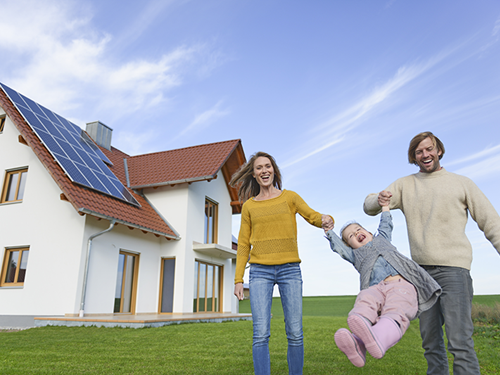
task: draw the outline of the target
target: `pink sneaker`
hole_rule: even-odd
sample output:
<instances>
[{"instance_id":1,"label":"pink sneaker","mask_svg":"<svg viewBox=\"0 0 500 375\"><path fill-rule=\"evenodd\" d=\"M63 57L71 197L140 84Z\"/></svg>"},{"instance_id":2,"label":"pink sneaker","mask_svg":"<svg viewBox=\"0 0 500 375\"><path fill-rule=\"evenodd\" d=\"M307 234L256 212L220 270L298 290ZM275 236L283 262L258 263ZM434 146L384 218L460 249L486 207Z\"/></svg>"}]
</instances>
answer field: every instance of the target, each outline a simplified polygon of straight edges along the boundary
<instances>
[{"instance_id":1,"label":"pink sneaker","mask_svg":"<svg viewBox=\"0 0 500 375\"><path fill-rule=\"evenodd\" d=\"M363 367L366 362L366 351L365 346L362 341L348 330L343 327L336 332L334 336L335 342L339 349L345 354L352 364L358 367Z\"/></svg>"}]
</instances>

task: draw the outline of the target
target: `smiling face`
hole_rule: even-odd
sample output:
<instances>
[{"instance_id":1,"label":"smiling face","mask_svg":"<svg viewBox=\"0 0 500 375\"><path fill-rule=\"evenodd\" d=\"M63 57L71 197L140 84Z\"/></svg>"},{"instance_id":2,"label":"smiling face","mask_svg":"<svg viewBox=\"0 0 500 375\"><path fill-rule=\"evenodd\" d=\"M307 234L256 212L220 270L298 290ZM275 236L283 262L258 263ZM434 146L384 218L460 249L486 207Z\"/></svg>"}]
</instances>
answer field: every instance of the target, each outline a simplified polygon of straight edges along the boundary
<instances>
[{"instance_id":1,"label":"smiling face","mask_svg":"<svg viewBox=\"0 0 500 375\"><path fill-rule=\"evenodd\" d=\"M420 172L427 173L431 173L440 169L441 168L439 160L439 157L442 153L438 148L433 142L431 138L427 137L419 143L415 151L415 160L417 164L420 168Z\"/></svg>"},{"instance_id":2,"label":"smiling face","mask_svg":"<svg viewBox=\"0 0 500 375\"><path fill-rule=\"evenodd\" d=\"M351 248L356 249L361 247L369 242L373 240L373 235L365 229L356 223L348 226L343 230L342 235L343 238Z\"/></svg>"},{"instance_id":3,"label":"smiling face","mask_svg":"<svg viewBox=\"0 0 500 375\"><path fill-rule=\"evenodd\" d=\"M253 167L253 174L258 184L262 187L268 187L273 186L274 178L274 170L271 161L266 157L258 157L255 161Z\"/></svg>"}]
</instances>

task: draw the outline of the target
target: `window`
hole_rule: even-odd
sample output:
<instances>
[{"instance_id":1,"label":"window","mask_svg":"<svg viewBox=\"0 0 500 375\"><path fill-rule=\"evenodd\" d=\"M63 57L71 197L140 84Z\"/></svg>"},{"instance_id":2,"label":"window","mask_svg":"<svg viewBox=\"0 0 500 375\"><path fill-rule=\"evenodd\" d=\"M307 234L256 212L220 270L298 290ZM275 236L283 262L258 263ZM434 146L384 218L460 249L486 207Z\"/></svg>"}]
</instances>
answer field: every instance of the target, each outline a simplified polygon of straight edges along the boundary
<instances>
[{"instance_id":1,"label":"window","mask_svg":"<svg viewBox=\"0 0 500 375\"><path fill-rule=\"evenodd\" d=\"M26 271L29 253L29 248L18 248L14 249L6 249L4 259L2 270L0 283L0 287L7 286L20 286L24 285Z\"/></svg>"},{"instance_id":2,"label":"window","mask_svg":"<svg viewBox=\"0 0 500 375\"><path fill-rule=\"evenodd\" d=\"M25 187L28 169L20 169L22 170L8 171L6 174L0 203L22 201L24 194Z\"/></svg>"},{"instance_id":3,"label":"window","mask_svg":"<svg viewBox=\"0 0 500 375\"><path fill-rule=\"evenodd\" d=\"M4 116L0 116L0 133L3 132L4 126L6 119L6 117Z\"/></svg>"},{"instance_id":4,"label":"window","mask_svg":"<svg viewBox=\"0 0 500 375\"><path fill-rule=\"evenodd\" d=\"M211 243L217 243L217 240L218 204L210 199L206 198L205 203L205 207L204 230L204 243L208 244Z\"/></svg>"},{"instance_id":5,"label":"window","mask_svg":"<svg viewBox=\"0 0 500 375\"><path fill-rule=\"evenodd\" d=\"M222 266L207 263L199 261L195 261L195 265L194 280L195 284L194 293L194 299L193 312L221 312L221 302Z\"/></svg>"}]
</instances>

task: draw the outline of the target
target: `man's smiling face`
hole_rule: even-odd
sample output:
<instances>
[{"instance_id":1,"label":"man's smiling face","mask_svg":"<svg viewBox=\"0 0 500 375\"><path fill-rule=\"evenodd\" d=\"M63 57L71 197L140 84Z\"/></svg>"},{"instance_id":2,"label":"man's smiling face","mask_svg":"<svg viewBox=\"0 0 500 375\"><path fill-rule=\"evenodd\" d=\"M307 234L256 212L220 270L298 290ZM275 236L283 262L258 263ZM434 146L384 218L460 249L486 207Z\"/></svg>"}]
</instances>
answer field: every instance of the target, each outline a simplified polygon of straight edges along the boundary
<instances>
[{"instance_id":1,"label":"man's smiling face","mask_svg":"<svg viewBox=\"0 0 500 375\"><path fill-rule=\"evenodd\" d=\"M442 153L438 148L433 142L431 138L427 137L422 141L420 142L415 151L415 157L417 165L420 167L420 172L427 173L431 173L440 169L441 168L439 158Z\"/></svg>"}]
</instances>

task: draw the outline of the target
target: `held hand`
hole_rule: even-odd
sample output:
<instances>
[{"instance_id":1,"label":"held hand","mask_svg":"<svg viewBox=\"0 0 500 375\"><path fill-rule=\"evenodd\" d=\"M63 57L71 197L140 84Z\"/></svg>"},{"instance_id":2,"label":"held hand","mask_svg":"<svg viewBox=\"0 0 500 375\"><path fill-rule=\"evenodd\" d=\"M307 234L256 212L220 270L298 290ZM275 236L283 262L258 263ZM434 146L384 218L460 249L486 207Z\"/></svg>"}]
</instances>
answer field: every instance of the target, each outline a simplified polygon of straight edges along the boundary
<instances>
[{"instance_id":1,"label":"held hand","mask_svg":"<svg viewBox=\"0 0 500 375\"><path fill-rule=\"evenodd\" d=\"M334 228L334 223L332 218L331 217L331 216L323 214L322 217L322 228L324 229L325 233Z\"/></svg>"},{"instance_id":2,"label":"held hand","mask_svg":"<svg viewBox=\"0 0 500 375\"><path fill-rule=\"evenodd\" d=\"M392 193L388 191L381 191L378 196L378 203L381 207L388 206L389 206L392 195Z\"/></svg>"},{"instance_id":3,"label":"held hand","mask_svg":"<svg viewBox=\"0 0 500 375\"><path fill-rule=\"evenodd\" d=\"M238 299L240 301L244 299L244 294L243 289L244 291L243 284L244 283L238 283L236 284L235 285L234 294Z\"/></svg>"}]
</instances>

